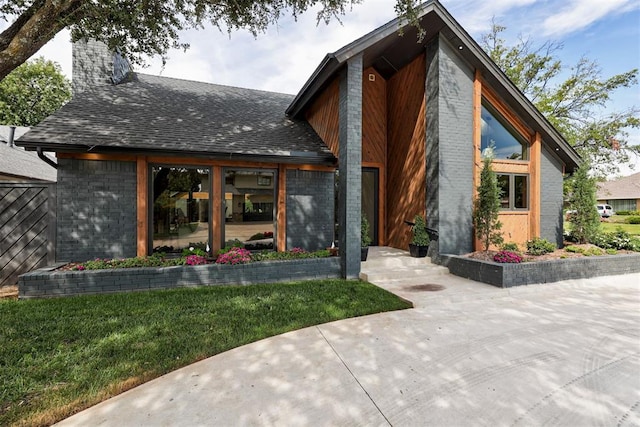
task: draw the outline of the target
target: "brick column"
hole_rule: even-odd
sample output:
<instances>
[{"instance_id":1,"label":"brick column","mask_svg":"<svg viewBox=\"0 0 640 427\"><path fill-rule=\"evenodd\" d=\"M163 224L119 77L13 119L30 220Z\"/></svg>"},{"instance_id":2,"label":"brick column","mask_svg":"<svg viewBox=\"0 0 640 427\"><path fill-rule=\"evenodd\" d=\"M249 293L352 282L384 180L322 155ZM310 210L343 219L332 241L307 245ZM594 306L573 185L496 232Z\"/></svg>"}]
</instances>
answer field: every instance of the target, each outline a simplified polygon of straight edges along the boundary
<instances>
[{"instance_id":1,"label":"brick column","mask_svg":"<svg viewBox=\"0 0 640 427\"><path fill-rule=\"evenodd\" d=\"M341 262L341 273L344 278L358 278L360 271L361 198L362 124L362 84L363 62L362 53L348 60L346 71L342 74L340 83L339 125L339 243Z\"/></svg>"}]
</instances>

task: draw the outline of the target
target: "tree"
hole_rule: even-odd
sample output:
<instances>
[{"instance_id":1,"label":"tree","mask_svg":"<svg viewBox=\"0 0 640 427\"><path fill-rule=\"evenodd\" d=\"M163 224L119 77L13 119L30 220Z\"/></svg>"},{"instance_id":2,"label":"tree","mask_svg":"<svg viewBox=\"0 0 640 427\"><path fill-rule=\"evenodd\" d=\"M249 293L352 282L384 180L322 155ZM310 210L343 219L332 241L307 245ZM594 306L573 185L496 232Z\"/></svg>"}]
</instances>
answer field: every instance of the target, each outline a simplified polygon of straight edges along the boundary
<instances>
[{"instance_id":1,"label":"tree","mask_svg":"<svg viewBox=\"0 0 640 427\"><path fill-rule=\"evenodd\" d=\"M578 169L574 175L570 184L569 197L569 203L570 209L574 211L571 215L572 231L572 236L580 243L586 243L597 233L599 226L600 218L596 208L596 183L595 178L589 177L589 164L585 161Z\"/></svg>"},{"instance_id":2,"label":"tree","mask_svg":"<svg viewBox=\"0 0 640 427\"><path fill-rule=\"evenodd\" d=\"M71 98L71 83L64 77L58 64L43 58L39 58L21 65L0 82L0 124L23 126L34 126L58 109Z\"/></svg>"},{"instance_id":3,"label":"tree","mask_svg":"<svg viewBox=\"0 0 640 427\"><path fill-rule=\"evenodd\" d=\"M347 7L363 0L256 0L252 1L198 0L167 1L163 0L104 0L98 1L76 0L0 0L0 16L12 24L0 34L0 80L25 61L64 28L69 27L72 31L72 39L91 38L105 42L112 49L119 48L124 55L134 63L143 63L144 55L160 55L164 58L169 48L188 48L187 44L178 42L178 31L190 28L201 28L205 22L209 22L221 29L225 28L230 32L237 29L247 29L255 36L288 12L296 17L318 3L322 6L317 16L318 21L328 22L333 18L337 19L345 13ZM419 8L417 0L396 0L396 12L415 25Z\"/></svg>"},{"instance_id":4,"label":"tree","mask_svg":"<svg viewBox=\"0 0 640 427\"><path fill-rule=\"evenodd\" d=\"M631 162L630 156L640 155L640 146L628 144L628 129L640 127L640 109L634 107L626 111L616 111L604 113L612 93L616 90L630 87L637 83L638 69L606 78L602 77L601 69L596 61L583 57L575 65L568 67L556 56L563 46L556 42L546 42L536 47L529 39L521 38L512 46L508 46L501 35L507 28L494 23L490 32L481 37L481 46L515 84L536 106L583 158L589 160L594 173L602 175L619 171L619 165Z\"/></svg>"},{"instance_id":5,"label":"tree","mask_svg":"<svg viewBox=\"0 0 640 427\"><path fill-rule=\"evenodd\" d=\"M490 244L499 245L504 242L500 230L503 224L499 221L500 203L500 190L498 186L496 175L491 166L492 157L488 155L484 157L479 186L477 188L477 197L474 202L473 221L476 237L483 243L484 251L488 251Z\"/></svg>"}]
</instances>

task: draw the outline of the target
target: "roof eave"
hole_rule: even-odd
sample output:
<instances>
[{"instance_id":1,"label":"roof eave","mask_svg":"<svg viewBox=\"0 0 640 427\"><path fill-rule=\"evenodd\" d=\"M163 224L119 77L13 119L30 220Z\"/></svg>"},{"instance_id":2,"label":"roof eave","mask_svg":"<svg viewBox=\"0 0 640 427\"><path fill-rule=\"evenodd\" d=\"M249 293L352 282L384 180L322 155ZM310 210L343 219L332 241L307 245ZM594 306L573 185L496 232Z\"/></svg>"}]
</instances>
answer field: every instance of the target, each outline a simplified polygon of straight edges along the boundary
<instances>
[{"instance_id":1,"label":"roof eave","mask_svg":"<svg viewBox=\"0 0 640 427\"><path fill-rule=\"evenodd\" d=\"M185 158L203 158L215 160L230 160L263 163L277 163L334 166L338 161L332 153L293 152L286 154L233 153L174 150L153 150L135 147L92 146L80 145L47 143L31 141L20 141L20 145L30 152L40 147L45 151L60 153L73 153L110 154L156 156L171 156Z\"/></svg>"}]
</instances>

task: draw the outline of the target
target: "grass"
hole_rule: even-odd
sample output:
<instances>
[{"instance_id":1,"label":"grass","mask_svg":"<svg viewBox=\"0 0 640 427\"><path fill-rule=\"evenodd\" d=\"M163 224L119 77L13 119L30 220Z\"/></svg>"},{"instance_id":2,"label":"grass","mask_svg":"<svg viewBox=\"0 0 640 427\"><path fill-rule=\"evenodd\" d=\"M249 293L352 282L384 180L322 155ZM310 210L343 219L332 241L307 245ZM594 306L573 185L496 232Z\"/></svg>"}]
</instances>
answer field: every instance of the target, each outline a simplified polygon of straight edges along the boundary
<instances>
[{"instance_id":1,"label":"grass","mask_svg":"<svg viewBox=\"0 0 640 427\"><path fill-rule=\"evenodd\" d=\"M0 425L49 425L121 392L183 366L242 345L285 332L331 321L380 312L409 308L409 304L389 293L366 282L335 280L325 280L285 284L215 287L39 300L0 300L0 410Z\"/></svg>"},{"instance_id":2,"label":"grass","mask_svg":"<svg viewBox=\"0 0 640 427\"><path fill-rule=\"evenodd\" d=\"M632 235L640 236L640 224L628 224L624 223L626 216L622 216L614 215L608 219L608 222L600 222L600 231L605 232L615 232L619 228L627 232ZM564 226L565 230L571 230L571 221L565 221Z\"/></svg>"},{"instance_id":3,"label":"grass","mask_svg":"<svg viewBox=\"0 0 640 427\"><path fill-rule=\"evenodd\" d=\"M627 232L632 235L640 236L640 224L631 224L607 222L600 222L600 230L606 232L615 232L619 228Z\"/></svg>"}]
</instances>

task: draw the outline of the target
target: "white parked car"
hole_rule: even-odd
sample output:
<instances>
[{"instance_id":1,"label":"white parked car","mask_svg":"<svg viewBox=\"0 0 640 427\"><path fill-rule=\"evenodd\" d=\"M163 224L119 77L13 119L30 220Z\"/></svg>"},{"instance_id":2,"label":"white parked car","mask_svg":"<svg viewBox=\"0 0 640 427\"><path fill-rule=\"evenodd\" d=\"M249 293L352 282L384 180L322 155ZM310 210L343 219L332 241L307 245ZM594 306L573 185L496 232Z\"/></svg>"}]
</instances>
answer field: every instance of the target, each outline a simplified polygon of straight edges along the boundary
<instances>
[{"instance_id":1,"label":"white parked car","mask_svg":"<svg viewBox=\"0 0 640 427\"><path fill-rule=\"evenodd\" d=\"M607 218L615 214L615 213L610 205L606 204L601 204L603 205L598 204L597 207L598 212L601 217Z\"/></svg>"}]
</instances>

